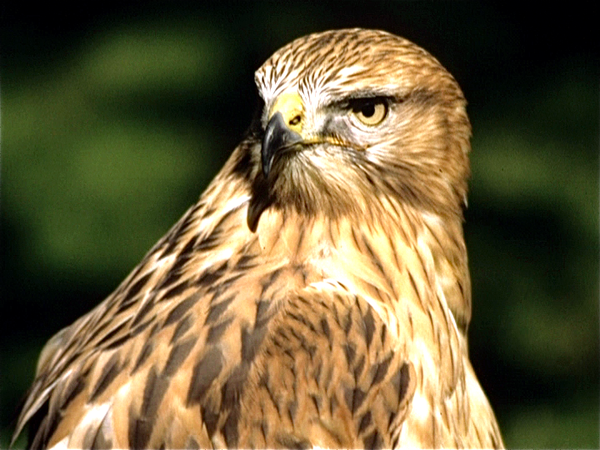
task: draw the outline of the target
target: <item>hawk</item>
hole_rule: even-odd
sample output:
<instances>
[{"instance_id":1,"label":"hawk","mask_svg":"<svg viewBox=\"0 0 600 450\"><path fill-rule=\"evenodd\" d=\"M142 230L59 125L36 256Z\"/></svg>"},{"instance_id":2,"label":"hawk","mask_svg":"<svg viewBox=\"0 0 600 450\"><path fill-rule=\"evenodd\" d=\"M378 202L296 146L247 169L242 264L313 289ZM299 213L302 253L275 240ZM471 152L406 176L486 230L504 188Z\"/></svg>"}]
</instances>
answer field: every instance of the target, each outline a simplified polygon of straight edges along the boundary
<instances>
[{"instance_id":1,"label":"hawk","mask_svg":"<svg viewBox=\"0 0 600 450\"><path fill-rule=\"evenodd\" d=\"M498 425L468 358L467 328L471 317L471 289L462 226L469 171L470 127L463 95L455 79L425 50L404 39L380 30L348 29L316 33L296 40L279 50L258 69L255 78L262 104L250 130L198 201L151 250L120 286L93 310L54 336L42 350L35 378L17 424L15 436L29 423L31 448L130 448L319 447L330 448L455 447L503 447Z\"/></svg>"}]
</instances>

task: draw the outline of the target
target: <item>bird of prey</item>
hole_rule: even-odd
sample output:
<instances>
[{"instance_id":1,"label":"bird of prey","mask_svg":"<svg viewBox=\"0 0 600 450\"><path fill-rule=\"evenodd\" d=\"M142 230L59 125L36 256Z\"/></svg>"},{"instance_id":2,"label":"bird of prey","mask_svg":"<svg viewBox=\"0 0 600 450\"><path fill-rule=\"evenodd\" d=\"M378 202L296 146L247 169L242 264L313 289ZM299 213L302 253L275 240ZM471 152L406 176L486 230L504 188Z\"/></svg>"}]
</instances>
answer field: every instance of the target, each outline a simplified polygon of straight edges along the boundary
<instances>
[{"instance_id":1,"label":"bird of prey","mask_svg":"<svg viewBox=\"0 0 600 450\"><path fill-rule=\"evenodd\" d=\"M431 54L407 40L379 30L346 29L310 34L282 47L257 70L255 77L261 104L254 124L206 191L106 300L50 340L40 355L36 375L17 424L16 435L29 423L31 448L282 448L503 447L495 417L468 358L467 328L471 317L471 289L462 226L469 171L470 129L465 99L456 81Z\"/></svg>"}]
</instances>

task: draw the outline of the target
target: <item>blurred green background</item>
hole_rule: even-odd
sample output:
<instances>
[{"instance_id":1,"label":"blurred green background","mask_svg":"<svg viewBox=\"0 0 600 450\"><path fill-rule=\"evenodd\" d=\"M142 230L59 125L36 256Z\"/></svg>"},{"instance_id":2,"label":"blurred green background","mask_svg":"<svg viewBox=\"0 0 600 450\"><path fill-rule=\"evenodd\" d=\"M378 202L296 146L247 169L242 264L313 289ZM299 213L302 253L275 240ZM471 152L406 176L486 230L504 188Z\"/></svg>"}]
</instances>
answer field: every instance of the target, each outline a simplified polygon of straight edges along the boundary
<instances>
[{"instance_id":1,"label":"blurred green background","mask_svg":"<svg viewBox=\"0 0 600 450\"><path fill-rule=\"evenodd\" d=\"M474 365L496 411L508 447L599 447L598 183L599 69L596 15L569 4L555 12L517 7L512 3L430 2L269 3L104 2L61 7L10 2L1 7L2 196L1 201L1 298L3 330L0 343L0 447L6 447L20 399L31 382L38 353L46 340L106 297L158 239L198 197L244 133L255 107L254 70L276 49L296 37L314 31L351 26L381 28L413 40L436 56L455 76L465 92L474 129L471 191L465 226L474 290L474 317L470 331L471 353Z\"/></svg>"}]
</instances>

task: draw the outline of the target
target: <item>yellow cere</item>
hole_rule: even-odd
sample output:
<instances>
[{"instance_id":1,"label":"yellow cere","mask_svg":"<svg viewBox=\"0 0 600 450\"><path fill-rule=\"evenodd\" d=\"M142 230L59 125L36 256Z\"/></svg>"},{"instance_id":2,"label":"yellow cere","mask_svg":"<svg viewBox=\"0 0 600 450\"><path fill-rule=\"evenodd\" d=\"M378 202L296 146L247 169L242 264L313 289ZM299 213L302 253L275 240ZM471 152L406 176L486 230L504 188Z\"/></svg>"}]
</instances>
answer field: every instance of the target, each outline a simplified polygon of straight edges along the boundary
<instances>
[{"instance_id":1,"label":"yellow cere","mask_svg":"<svg viewBox=\"0 0 600 450\"><path fill-rule=\"evenodd\" d=\"M304 108L303 101L297 92L294 91L290 92L284 92L278 97L272 107L269 115L269 119L277 112L281 113L286 124L290 129L298 133L302 132L302 127Z\"/></svg>"}]
</instances>

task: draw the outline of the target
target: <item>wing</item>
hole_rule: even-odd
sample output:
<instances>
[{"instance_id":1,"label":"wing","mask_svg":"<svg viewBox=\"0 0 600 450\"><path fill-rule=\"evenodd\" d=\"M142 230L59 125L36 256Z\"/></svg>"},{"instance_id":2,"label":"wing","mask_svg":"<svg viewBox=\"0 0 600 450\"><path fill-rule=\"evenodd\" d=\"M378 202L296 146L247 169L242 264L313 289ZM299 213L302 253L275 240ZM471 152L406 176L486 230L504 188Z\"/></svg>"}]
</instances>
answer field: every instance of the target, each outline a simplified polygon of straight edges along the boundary
<instances>
[{"instance_id":1,"label":"wing","mask_svg":"<svg viewBox=\"0 0 600 450\"><path fill-rule=\"evenodd\" d=\"M324 282L294 292L288 288L302 282L302 269L283 267L253 270L248 258L236 260L226 269L205 271L202 277L212 281L204 287L185 291L174 307L159 314L156 321L143 320L157 312L139 313L119 328L119 320L103 321L107 333L90 333L100 340L78 352L69 336L78 331L81 339L91 334L80 331L94 322L93 312L53 339L40 364L41 373L29 399L35 399L24 412L19 427L42 405L45 414L32 442L32 448L60 445L77 448L289 447L392 447L415 388L415 371L397 350L397 342L367 301L348 292L340 285Z\"/></svg>"},{"instance_id":2,"label":"wing","mask_svg":"<svg viewBox=\"0 0 600 450\"><path fill-rule=\"evenodd\" d=\"M147 404L136 405L137 400L149 395L152 376L162 374L172 381L179 363L208 347L206 340L217 339L217 330L206 336L203 321L211 305L219 303L220 293L225 291L224 284L228 277L239 277L239 272L244 270L243 255L252 246L244 246L251 232L245 226L245 204L249 197L238 180L227 180L217 177L202 197L154 247L115 292L93 310L53 337L44 348L39 360L36 376L25 401L13 437L13 442L27 423L31 423L30 447L35 448L51 446L67 438L69 446L85 447L101 441L116 447L125 447L132 438L127 434L130 426L121 420L131 413L120 408L149 408ZM142 415L155 413L153 406ZM92 435L95 425L97 436ZM231 260L232 252L238 256Z\"/></svg>"}]
</instances>

